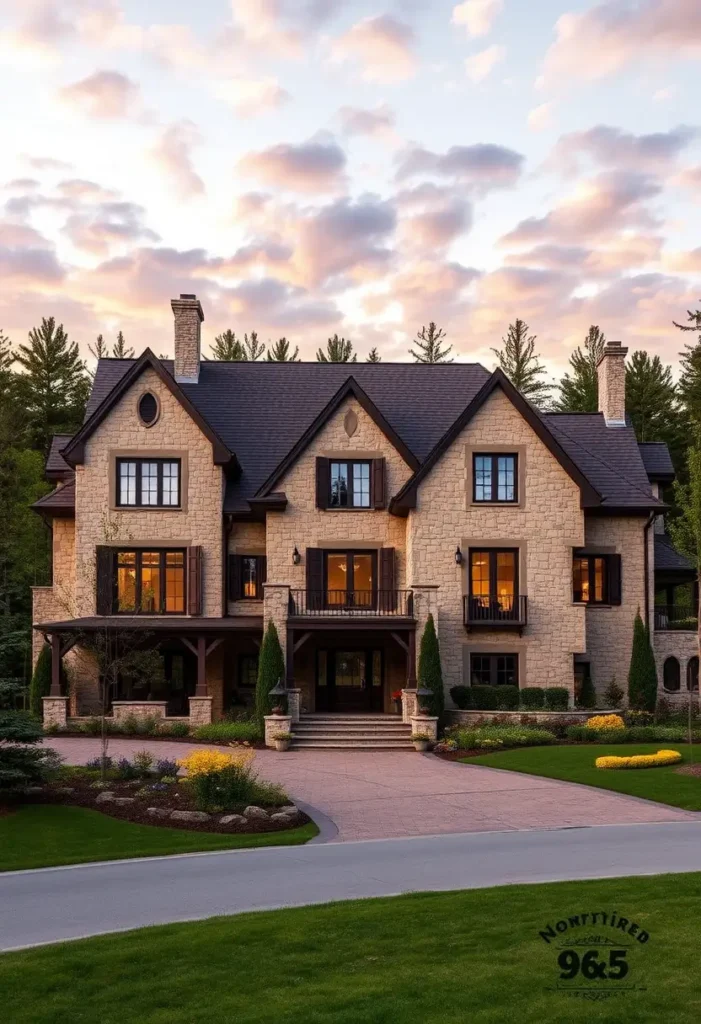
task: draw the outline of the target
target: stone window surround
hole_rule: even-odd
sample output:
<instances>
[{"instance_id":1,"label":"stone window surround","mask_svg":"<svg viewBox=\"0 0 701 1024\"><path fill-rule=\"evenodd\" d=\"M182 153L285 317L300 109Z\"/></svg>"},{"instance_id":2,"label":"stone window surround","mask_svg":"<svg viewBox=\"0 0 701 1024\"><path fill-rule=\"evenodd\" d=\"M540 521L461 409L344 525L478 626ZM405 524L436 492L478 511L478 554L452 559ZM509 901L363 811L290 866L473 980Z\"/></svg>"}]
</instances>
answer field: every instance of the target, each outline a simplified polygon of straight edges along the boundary
<instances>
[{"instance_id":1,"label":"stone window surround","mask_svg":"<svg viewBox=\"0 0 701 1024\"><path fill-rule=\"evenodd\" d=\"M463 685L471 686L470 673L470 658L472 654L494 655L499 654L516 654L518 658L518 670L519 690L529 685L527 674L527 643L515 643L506 637L502 640L489 643L485 642L470 642L462 644L462 653Z\"/></svg>"},{"instance_id":2,"label":"stone window surround","mask_svg":"<svg viewBox=\"0 0 701 1024\"><path fill-rule=\"evenodd\" d=\"M477 443L472 443L465 446L466 464L466 506L467 510L488 508L493 509L500 508L505 510L524 509L526 505L526 489L525 482L527 445L515 445L504 443L497 444ZM485 501L475 502L473 498L474 490L473 467L474 455L482 453L516 454L517 458L517 490L518 500L514 502Z\"/></svg>"},{"instance_id":3,"label":"stone window surround","mask_svg":"<svg viewBox=\"0 0 701 1024\"><path fill-rule=\"evenodd\" d=\"M131 449L111 449L109 453L108 483L109 489L109 506L110 510L122 513L159 513L168 512L187 513L188 507L188 450L158 449ZM180 493L181 503L177 506L123 506L117 504L117 459L167 459L180 459Z\"/></svg>"},{"instance_id":4,"label":"stone window surround","mask_svg":"<svg viewBox=\"0 0 701 1024\"><path fill-rule=\"evenodd\" d=\"M320 457L336 461L370 461L384 457L384 452L378 451L332 449L319 452ZM322 510L328 513L349 513L386 511L386 509L376 509L371 500L371 504L367 506L329 506ZM372 500L372 465L371 467L371 498Z\"/></svg>"},{"instance_id":5,"label":"stone window surround","mask_svg":"<svg viewBox=\"0 0 701 1024\"><path fill-rule=\"evenodd\" d=\"M576 601L572 600L572 606L577 607L582 607L586 609L609 610L620 607L620 605L613 605L608 602L602 602L598 603L594 602ZM618 553L615 545L596 545L592 548L589 544L579 547L579 550L587 550L591 547L591 553L604 556ZM573 580L571 580L570 590L573 596ZM573 562L574 560L574 548L573 550Z\"/></svg>"},{"instance_id":6,"label":"stone window surround","mask_svg":"<svg viewBox=\"0 0 701 1024\"><path fill-rule=\"evenodd\" d=\"M160 418L162 408L160 398L158 394L154 389L146 387L140 391L137 397L135 405L136 413L139 422L144 428L149 429L157 424ZM154 418L150 423L146 423L142 418L140 412L140 405L142 398L147 395L151 395L156 402L156 414Z\"/></svg>"},{"instance_id":7,"label":"stone window surround","mask_svg":"<svg viewBox=\"0 0 701 1024\"><path fill-rule=\"evenodd\" d=\"M518 551L518 584L519 596L528 594L527 585L528 581L527 570L527 541L523 539L497 538L471 538L462 538L460 548L463 555L462 575L464 596L468 596L470 592L470 558L469 554L471 550L501 549Z\"/></svg>"}]
</instances>

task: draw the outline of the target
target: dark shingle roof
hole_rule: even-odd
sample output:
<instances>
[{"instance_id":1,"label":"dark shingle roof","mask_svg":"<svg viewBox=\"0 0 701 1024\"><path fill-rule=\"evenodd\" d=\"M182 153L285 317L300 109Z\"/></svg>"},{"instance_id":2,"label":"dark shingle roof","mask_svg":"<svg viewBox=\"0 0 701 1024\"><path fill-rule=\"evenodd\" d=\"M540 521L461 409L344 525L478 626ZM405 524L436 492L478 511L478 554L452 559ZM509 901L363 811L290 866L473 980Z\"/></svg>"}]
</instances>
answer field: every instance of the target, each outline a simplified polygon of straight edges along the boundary
<instances>
[{"instance_id":1,"label":"dark shingle roof","mask_svg":"<svg viewBox=\"0 0 701 1024\"><path fill-rule=\"evenodd\" d=\"M647 442L639 444L640 453L647 475L650 480L661 482L671 482L675 476L675 471L667 445L662 442Z\"/></svg>"},{"instance_id":2,"label":"dark shingle roof","mask_svg":"<svg viewBox=\"0 0 701 1024\"><path fill-rule=\"evenodd\" d=\"M65 484L61 484L48 494L36 501L31 507L39 512L43 512L59 514L72 510L75 506L75 481L73 480Z\"/></svg>"},{"instance_id":3,"label":"dark shingle roof","mask_svg":"<svg viewBox=\"0 0 701 1024\"><path fill-rule=\"evenodd\" d=\"M55 434L52 439L50 448L46 463L46 472L50 479L72 476L73 471L60 454L60 450L68 443L72 435L68 434Z\"/></svg>"},{"instance_id":4,"label":"dark shingle roof","mask_svg":"<svg viewBox=\"0 0 701 1024\"><path fill-rule=\"evenodd\" d=\"M690 573L695 575L696 570L692 562L684 555L676 550L669 536L665 534L656 533L654 537L655 549L655 561L654 566L656 571L677 572L681 571Z\"/></svg>"},{"instance_id":5,"label":"dark shingle roof","mask_svg":"<svg viewBox=\"0 0 701 1024\"><path fill-rule=\"evenodd\" d=\"M251 498L351 374L421 463L491 376L480 364L459 363L428 366L413 363L347 364L298 363L202 362L198 384L180 384L182 390L230 450L235 452L242 469L240 478L227 484L224 511L246 511ZM604 507L652 507L656 504L632 428L607 428L602 415L598 414L541 414L555 438L603 498ZM102 359L99 363L85 418L91 415L131 366L134 360ZM163 366L172 374L173 361L164 359Z\"/></svg>"}]
</instances>

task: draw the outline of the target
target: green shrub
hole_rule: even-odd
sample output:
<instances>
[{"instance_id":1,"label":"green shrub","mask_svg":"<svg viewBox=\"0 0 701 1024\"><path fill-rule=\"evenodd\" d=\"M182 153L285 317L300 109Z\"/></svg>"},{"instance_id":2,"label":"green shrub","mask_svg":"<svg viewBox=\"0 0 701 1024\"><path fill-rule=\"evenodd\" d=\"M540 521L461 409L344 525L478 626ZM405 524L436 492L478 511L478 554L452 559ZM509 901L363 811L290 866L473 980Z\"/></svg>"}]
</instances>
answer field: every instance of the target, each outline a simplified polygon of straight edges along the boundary
<instances>
[{"instance_id":1,"label":"green shrub","mask_svg":"<svg viewBox=\"0 0 701 1024\"><path fill-rule=\"evenodd\" d=\"M525 687L520 690L520 702L522 707L533 710L540 709L544 707L545 692L543 687Z\"/></svg>"},{"instance_id":2,"label":"green shrub","mask_svg":"<svg viewBox=\"0 0 701 1024\"><path fill-rule=\"evenodd\" d=\"M490 686L471 686L470 692L471 707L478 710L498 710L496 687Z\"/></svg>"},{"instance_id":3,"label":"green shrub","mask_svg":"<svg viewBox=\"0 0 701 1024\"><path fill-rule=\"evenodd\" d=\"M264 717L270 714L273 704L273 700L270 696L270 692L278 682L285 680L285 663L276 627L273 621L269 620L260 650L259 665L256 689L256 716L259 728L262 734L264 727Z\"/></svg>"},{"instance_id":4,"label":"green shrub","mask_svg":"<svg viewBox=\"0 0 701 1024\"><path fill-rule=\"evenodd\" d=\"M603 743L679 742L686 742L688 737L688 730L682 726L657 725L637 726L629 726L614 731L590 729L582 725L572 725L567 728L567 739L578 742ZM693 742L701 741L701 730L697 730L692 733Z\"/></svg>"},{"instance_id":5,"label":"green shrub","mask_svg":"<svg viewBox=\"0 0 701 1024\"><path fill-rule=\"evenodd\" d=\"M658 687L655 661L651 643L649 628L643 623L639 609L635 618L633 640L628 680L628 696L629 706L634 709L640 709L654 712L657 698Z\"/></svg>"},{"instance_id":6,"label":"green shrub","mask_svg":"<svg viewBox=\"0 0 701 1024\"><path fill-rule=\"evenodd\" d=\"M194 738L214 742L255 742L261 740L263 735L257 721L249 720L232 722L222 721L208 724L197 727L193 733Z\"/></svg>"},{"instance_id":7,"label":"green shrub","mask_svg":"<svg viewBox=\"0 0 701 1024\"><path fill-rule=\"evenodd\" d=\"M98 736L102 734L102 719L98 716L93 716L86 719L79 723L78 730L90 736ZM109 732L112 723L105 722L105 731Z\"/></svg>"},{"instance_id":8,"label":"green shrub","mask_svg":"<svg viewBox=\"0 0 701 1024\"><path fill-rule=\"evenodd\" d=\"M554 743L555 739L552 732L544 729L511 725L486 725L458 728L450 730L449 739L456 742L459 749L487 749L497 743L504 748L542 745Z\"/></svg>"},{"instance_id":9,"label":"green shrub","mask_svg":"<svg viewBox=\"0 0 701 1024\"><path fill-rule=\"evenodd\" d=\"M421 639L418 670L418 681L420 686L432 691L432 697L426 701L431 715L440 717L444 710L444 691L438 638L436 633L433 615L429 613Z\"/></svg>"},{"instance_id":10,"label":"green shrub","mask_svg":"<svg viewBox=\"0 0 701 1024\"><path fill-rule=\"evenodd\" d=\"M624 691L617 683L614 676L607 685L603 693L603 697L606 708L615 709L621 706L624 696Z\"/></svg>"},{"instance_id":11,"label":"green shrub","mask_svg":"<svg viewBox=\"0 0 701 1024\"><path fill-rule=\"evenodd\" d=\"M496 687L496 705L498 710L517 710L519 703L519 690L518 686L502 685Z\"/></svg>"},{"instance_id":12,"label":"green shrub","mask_svg":"<svg viewBox=\"0 0 701 1024\"><path fill-rule=\"evenodd\" d=\"M43 707L42 698L49 695L51 683L52 660L51 649L49 645L45 643L40 651L30 684L29 693L29 708L32 714L41 720L43 713Z\"/></svg>"},{"instance_id":13,"label":"green shrub","mask_svg":"<svg viewBox=\"0 0 701 1024\"><path fill-rule=\"evenodd\" d=\"M190 730L189 723L185 722L166 722L166 724L162 725L159 730L159 734L174 737L185 737L189 735Z\"/></svg>"},{"instance_id":14,"label":"green shrub","mask_svg":"<svg viewBox=\"0 0 701 1024\"><path fill-rule=\"evenodd\" d=\"M41 726L29 712L4 709L0 711L0 791L12 791L28 785L39 784L55 776L60 770L61 760L55 751L49 748L33 746L44 736Z\"/></svg>"},{"instance_id":15,"label":"green shrub","mask_svg":"<svg viewBox=\"0 0 701 1024\"><path fill-rule=\"evenodd\" d=\"M472 688L464 685L458 685L450 688L450 695L457 708L464 710L468 709L472 707Z\"/></svg>"},{"instance_id":16,"label":"green shrub","mask_svg":"<svg viewBox=\"0 0 701 1024\"><path fill-rule=\"evenodd\" d=\"M578 706L585 709L595 709L597 704L597 696L593 681L588 671L584 676L580 692L578 698Z\"/></svg>"},{"instance_id":17,"label":"green shrub","mask_svg":"<svg viewBox=\"0 0 701 1024\"><path fill-rule=\"evenodd\" d=\"M569 690L565 687L550 687L545 689L544 694L544 698L545 708L549 710L567 710L569 706Z\"/></svg>"}]
</instances>

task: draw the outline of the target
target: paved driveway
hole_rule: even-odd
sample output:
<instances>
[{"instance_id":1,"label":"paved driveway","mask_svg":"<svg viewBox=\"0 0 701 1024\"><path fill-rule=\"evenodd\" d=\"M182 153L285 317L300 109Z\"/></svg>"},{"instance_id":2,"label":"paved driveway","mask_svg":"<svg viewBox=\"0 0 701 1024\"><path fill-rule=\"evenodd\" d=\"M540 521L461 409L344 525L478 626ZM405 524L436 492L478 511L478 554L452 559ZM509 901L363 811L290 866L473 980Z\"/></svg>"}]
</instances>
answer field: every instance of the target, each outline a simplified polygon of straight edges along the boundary
<instances>
[{"instance_id":1,"label":"paved driveway","mask_svg":"<svg viewBox=\"0 0 701 1024\"><path fill-rule=\"evenodd\" d=\"M478 766L459 765L413 752L298 751L285 753L263 750L256 752L256 762L262 777L283 784L291 797L317 809L334 822L339 841L511 830L698 820L697 814L579 785ZM111 738L108 752L114 757L131 756L136 750L149 748L156 757L183 758L194 746L183 742ZM81 764L100 753L98 739L53 737L46 742L61 753L68 763Z\"/></svg>"}]
</instances>

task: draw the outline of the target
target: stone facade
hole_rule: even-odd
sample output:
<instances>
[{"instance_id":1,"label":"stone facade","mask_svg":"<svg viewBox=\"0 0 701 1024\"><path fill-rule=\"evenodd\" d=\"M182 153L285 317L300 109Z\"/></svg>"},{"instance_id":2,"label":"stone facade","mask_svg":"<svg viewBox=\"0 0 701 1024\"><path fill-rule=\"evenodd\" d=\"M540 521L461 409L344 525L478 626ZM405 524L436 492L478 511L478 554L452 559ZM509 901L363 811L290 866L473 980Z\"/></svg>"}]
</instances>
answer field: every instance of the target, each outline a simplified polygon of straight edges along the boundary
<instances>
[{"instance_id":1,"label":"stone facade","mask_svg":"<svg viewBox=\"0 0 701 1024\"><path fill-rule=\"evenodd\" d=\"M166 714L166 701L149 701L145 702L129 701L115 701L112 706L112 716L115 722L119 723L131 717L140 718L165 718Z\"/></svg>"},{"instance_id":2,"label":"stone facade","mask_svg":"<svg viewBox=\"0 0 701 1024\"><path fill-rule=\"evenodd\" d=\"M174 350L175 356L174 371L175 379L180 382L196 383L199 377L201 338L201 323L204 318L201 306L194 296L190 297L182 296L178 299L172 299L171 305L174 316Z\"/></svg>"},{"instance_id":3,"label":"stone facade","mask_svg":"<svg viewBox=\"0 0 701 1024\"><path fill-rule=\"evenodd\" d=\"M688 670L689 662L694 658L699 659L699 640L697 632L676 630L656 631L653 636L653 642L657 672L659 695L672 704L686 704L689 698L688 679ZM680 668L680 690L673 692L665 689L663 671L665 662L671 656L678 660ZM700 698L697 691L694 696L695 701Z\"/></svg>"},{"instance_id":4,"label":"stone facade","mask_svg":"<svg viewBox=\"0 0 701 1024\"><path fill-rule=\"evenodd\" d=\"M625 359L628 349L622 346L619 341L612 341L605 344L604 353L597 366L599 409L603 414L607 424L613 426L624 426L626 417L625 392Z\"/></svg>"}]
</instances>

